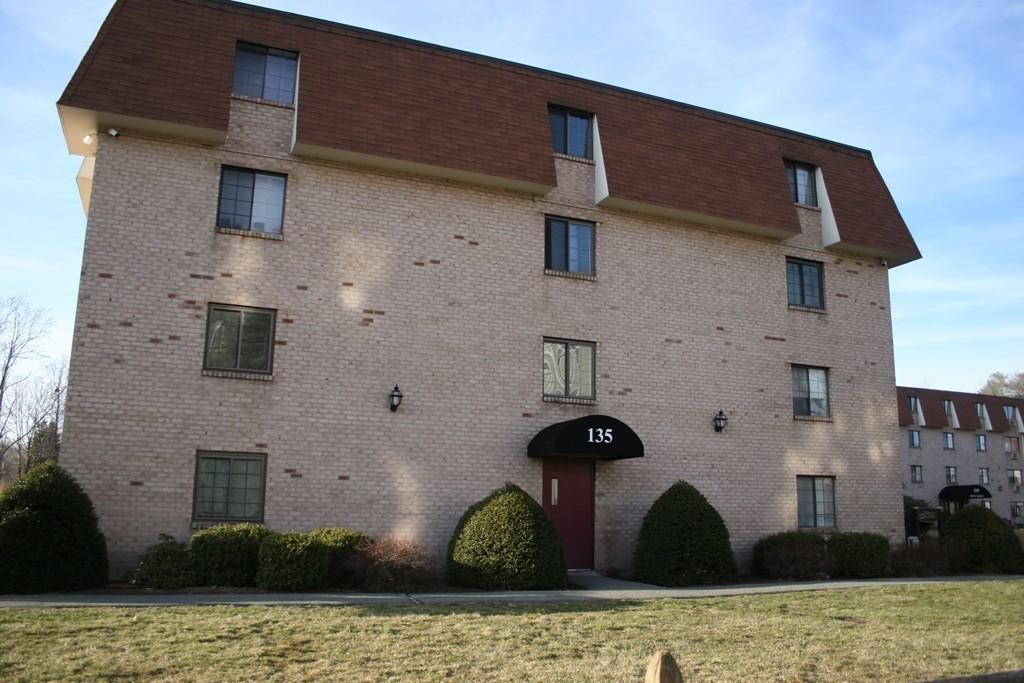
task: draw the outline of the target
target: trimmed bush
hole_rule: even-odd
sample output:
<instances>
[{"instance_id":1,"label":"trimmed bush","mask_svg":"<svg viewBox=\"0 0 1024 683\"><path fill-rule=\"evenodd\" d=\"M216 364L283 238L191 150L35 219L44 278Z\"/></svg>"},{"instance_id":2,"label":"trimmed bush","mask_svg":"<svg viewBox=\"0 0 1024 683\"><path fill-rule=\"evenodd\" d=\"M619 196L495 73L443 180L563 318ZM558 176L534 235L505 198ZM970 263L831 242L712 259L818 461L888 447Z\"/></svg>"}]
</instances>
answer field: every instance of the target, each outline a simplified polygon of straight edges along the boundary
<instances>
[{"instance_id":1,"label":"trimmed bush","mask_svg":"<svg viewBox=\"0 0 1024 683\"><path fill-rule=\"evenodd\" d=\"M0 593L29 593L59 590L74 590L104 586L107 580L108 564L105 539L99 529L96 514L89 498L75 480L52 460L32 468L0 496Z\"/></svg>"},{"instance_id":2,"label":"trimmed bush","mask_svg":"<svg viewBox=\"0 0 1024 683\"><path fill-rule=\"evenodd\" d=\"M806 531L790 531L773 534L760 539L754 546L751 567L752 573L759 576L776 579L814 579L827 578L832 570L825 537L817 533Z\"/></svg>"},{"instance_id":3,"label":"trimmed bush","mask_svg":"<svg viewBox=\"0 0 1024 683\"><path fill-rule=\"evenodd\" d=\"M634 574L637 580L660 585L673 586L722 583L735 580L736 568L730 544L728 529L718 512L697 489L681 479L668 489L652 505L642 523L635 553Z\"/></svg>"},{"instance_id":4,"label":"trimmed bush","mask_svg":"<svg viewBox=\"0 0 1024 683\"><path fill-rule=\"evenodd\" d=\"M942 532L942 541L949 555L950 569L956 572L975 573L1011 573L1024 572L1024 551L1010 524L989 509L974 505L968 505L951 517L946 523Z\"/></svg>"},{"instance_id":5,"label":"trimmed bush","mask_svg":"<svg viewBox=\"0 0 1024 683\"><path fill-rule=\"evenodd\" d=\"M871 533L845 532L831 535L827 542L828 552L832 562L834 576L838 577L855 578L873 578L889 576L893 573L890 558L891 548L887 538L879 534Z\"/></svg>"},{"instance_id":6,"label":"trimmed bush","mask_svg":"<svg viewBox=\"0 0 1024 683\"><path fill-rule=\"evenodd\" d=\"M259 564L259 550L261 542L271 532L263 525L248 523L240 524L222 524L198 531L192 536L191 543L192 556L198 585L245 587L254 586Z\"/></svg>"},{"instance_id":7,"label":"trimmed bush","mask_svg":"<svg viewBox=\"0 0 1024 683\"><path fill-rule=\"evenodd\" d=\"M308 535L327 549L328 555L328 572L327 585L336 588L352 588L360 586L364 580L365 563L356 560L358 549L372 539L365 534L338 527L328 527L312 530Z\"/></svg>"},{"instance_id":8,"label":"trimmed bush","mask_svg":"<svg viewBox=\"0 0 1024 683\"><path fill-rule=\"evenodd\" d=\"M448 579L452 584L486 589L531 590L565 588L567 581L567 571L558 531L542 507L516 484L509 483L468 508L457 525L449 545L447 556Z\"/></svg>"},{"instance_id":9,"label":"trimmed bush","mask_svg":"<svg viewBox=\"0 0 1024 683\"><path fill-rule=\"evenodd\" d=\"M946 575L950 569L946 551L942 543L932 540L922 540L919 544L901 547L893 550L891 562L894 575L902 577L920 576L924 577Z\"/></svg>"},{"instance_id":10,"label":"trimmed bush","mask_svg":"<svg viewBox=\"0 0 1024 683\"><path fill-rule=\"evenodd\" d=\"M157 543L148 547L145 551L133 575L132 582L139 586L158 589L177 589L196 585L191 554L188 544L177 542L169 535L161 534Z\"/></svg>"},{"instance_id":11,"label":"trimmed bush","mask_svg":"<svg viewBox=\"0 0 1024 683\"><path fill-rule=\"evenodd\" d=\"M329 549L309 534L294 532L266 534L259 547L258 559L259 565L256 582L260 588L279 590L301 590L326 587L328 580Z\"/></svg>"},{"instance_id":12,"label":"trimmed bush","mask_svg":"<svg viewBox=\"0 0 1024 683\"><path fill-rule=\"evenodd\" d=\"M359 546L356 562L364 565L361 571L365 578L363 586L367 591L386 592L403 592L417 590L431 583L433 578L432 561L429 553L421 546L411 541L391 538L382 538L367 542Z\"/></svg>"}]
</instances>

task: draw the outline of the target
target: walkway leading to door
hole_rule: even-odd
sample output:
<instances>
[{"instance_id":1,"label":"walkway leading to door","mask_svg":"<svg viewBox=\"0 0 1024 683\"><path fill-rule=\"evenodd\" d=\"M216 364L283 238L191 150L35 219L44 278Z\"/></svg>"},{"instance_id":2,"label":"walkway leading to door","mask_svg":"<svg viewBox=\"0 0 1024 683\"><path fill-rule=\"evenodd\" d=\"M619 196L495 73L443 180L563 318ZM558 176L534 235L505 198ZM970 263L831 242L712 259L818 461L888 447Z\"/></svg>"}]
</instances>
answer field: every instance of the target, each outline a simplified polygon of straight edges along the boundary
<instances>
[{"instance_id":1,"label":"walkway leading to door","mask_svg":"<svg viewBox=\"0 0 1024 683\"><path fill-rule=\"evenodd\" d=\"M574 584L587 583L594 587L581 590L393 594L277 593L221 594L133 594L87 593L28 595L0 595L0 608L25 607L148 607L190 605L310 605L362 606L384 604L532 603L564 603L609 600L679 599L873 587L892 585L915 585L980 581L1024 581L1022 576L991 575L958 577L807 582L780 582L692 588L664 588L593 575L571 577Z\"/></svg>"}]
</instances>

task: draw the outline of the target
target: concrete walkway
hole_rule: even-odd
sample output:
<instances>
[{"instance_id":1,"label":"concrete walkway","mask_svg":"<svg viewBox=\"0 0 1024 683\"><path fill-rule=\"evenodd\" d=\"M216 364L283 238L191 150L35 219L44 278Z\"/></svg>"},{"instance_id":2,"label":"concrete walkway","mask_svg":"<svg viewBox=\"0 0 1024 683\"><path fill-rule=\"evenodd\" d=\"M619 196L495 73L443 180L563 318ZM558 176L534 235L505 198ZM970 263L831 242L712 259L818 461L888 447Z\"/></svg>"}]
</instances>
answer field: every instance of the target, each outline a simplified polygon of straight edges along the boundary
<instances>
[{"instance_id":1,"label":"concrete walkway","mask_svg":"<svg viewBox=\"0 0 1024 683\"><path fill-rule=\"evenodd\" d=\"M438 593L310 593L117 593L103 592L55 593L36 595L0 595L0 608L13 607L139 607L189 605L282 605L367 606L389 604L553 603L571 603L607 600L685 599L873 587L892 585L917 585L1002 580L1024 580L1024 576L980 576L799 582L771 582L685 588L667 588L609 578L592 572L570 572L570 581L577 589L546 591L460 592Z\"/></svg>"}]
</instances>

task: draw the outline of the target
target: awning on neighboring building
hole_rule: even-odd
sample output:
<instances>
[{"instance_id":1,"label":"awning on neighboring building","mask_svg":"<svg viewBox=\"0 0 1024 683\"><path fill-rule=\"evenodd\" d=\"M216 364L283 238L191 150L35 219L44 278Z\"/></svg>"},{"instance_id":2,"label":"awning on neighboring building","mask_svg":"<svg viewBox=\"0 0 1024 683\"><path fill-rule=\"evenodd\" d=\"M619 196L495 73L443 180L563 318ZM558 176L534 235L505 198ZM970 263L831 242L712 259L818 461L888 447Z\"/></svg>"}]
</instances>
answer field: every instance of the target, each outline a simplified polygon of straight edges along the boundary
<instances>
[{"instance_id":1,"label":"awning on neighboring building","mask_svg":"<svg viewBox=\"0 0 1024 683\"><path fill-rule=\"evenodd\" d=\"M640 438L630 427L620 420L602 415L592 415L551 425L537 433L528 446L528 457L583 458L601 460L612 460L643 457L645 449Z\"/></svg>"},{"instance_id":2,"label":"awning on neighboring building","mask_svg":"<svg viewBox=\"0 0 1024 683\"><path fill-rule=\"evenodd\" d=\"M978 485L954 485L945 487L941 490L938 496L939 500L944 501L961 501L971 499L980 499L991 498L991 495L985 487Z\"/></svg>"}]
</instances>

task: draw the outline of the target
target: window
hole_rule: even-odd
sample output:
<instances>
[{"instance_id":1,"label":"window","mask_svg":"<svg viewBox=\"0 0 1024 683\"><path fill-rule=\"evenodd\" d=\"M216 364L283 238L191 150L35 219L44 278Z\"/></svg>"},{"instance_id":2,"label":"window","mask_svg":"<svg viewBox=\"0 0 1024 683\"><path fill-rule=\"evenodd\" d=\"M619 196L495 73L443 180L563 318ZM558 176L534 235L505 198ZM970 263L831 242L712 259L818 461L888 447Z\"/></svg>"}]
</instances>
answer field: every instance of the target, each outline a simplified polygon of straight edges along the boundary
<instances>
[{"instance_id":1,"label":"window","mask_svg":"<svg viewBox=\"0 0 1024 683\"><path fill-rule=\"evenodd\" d=\"M1011 428L1012 428L1015 416L1015 406L1009 405L1003 405L1003 411L1007 421L1011 424Z\"/></svg>"},{"instance_id":2,"label":"window","mask_svg":"<svg viewBox=\"0 0 1024 683\"><path fill-rule=\"evenodd\" d=\"M957 481L957 466L945 466L945 475L946 483L951 484L955 484Z\"/></svg>"},{"instance_id":3,"label":"window","mask_svg":"<svg viewBox=\"0 0 1024 683\"><path fill-rule=\"evenodd\" d=\"M792 370L792 381L794 416L829 417L829 407L828 384L828 370L824 368L801 366L793 365Z\"/></svg>"},{"instance_id":4,"label":"window","mask_svg":"<svg viewBox=\"0 0 1024 683\"><path fill-rule=\"evenodd\" d=\"M788 301L790 305L810 307L820 309L824 308L823 287L823 263L787 258L787 277Z\"/></svg>"},{"instance_id":5,"label":"window","mask_svg":"<svg viewBox=\"0 0 1024 683\"><path fill-rule=\"evenodd\" d=\"M285 196L286 176L225 166L222 170L218 210L217 226L221 228L247 230L271 233L280 233L282 229Z\"/></svg>"},{"instance_id":6,"label":"window","mask_svg":"<svg viewBox=\"0 0 1024 683\"><path fill-rule=\"evenodd\" d=\"M909 436L909 448L920 448L920 430L911 430L908 432Z\"/></svg>"},{"instance_id":7,"label":"window","mask_svg":"<svg viewBox=\"0 0 1024 683\"><path fill-rule=\"evenodd\" d=\"M197 456L193 518L198 521L206 520L217 521L262 521L265 483L265 455L212 452L199 452Z\"/></svg>"},{"instance_id":8,"label":"window","mask_svg":"<svg viewBox=\"0 0 1024 683\"><path fill-rule=\"evenodd\" d=\"M908 399L909 407L912 415L912 419L915 424L919 422L920 408L919 398L915 396L909 396Z\"/></svg>"},{"instance_id":9,"label":"window","mask_svg":"<svg viewBox=\"0 0 1024 683\"><path fill-rule=\"evenodd\" d=\"M592 275L595 271L594 264L595 258L594 224L585 222L548 216L545 221L545 268L551 270Z\"/></svg>"},{"instance_id":10,"label":"window","mask_svg":"<svg viewBox=\"0 0 1024 683\"><path fill-rule=\"evenodd\" d=\"M978 434L976 437L976 447L977 451L987 451L987 439L986 435L982 434Z\"/></svg>"},{"instance_id":11,"label":"window","mask_svg":"<svg viewBox=\"0 0 1024 683\"><path fill-rule=\"evenodd\" d=\"M923 466L919 465L910 465L911 475L911 483L923 483Z\"/></svg>"},{"instance_id":12,"label":"window","mask_svg":"<svg viewBox=\"0 0 1024 683\"><path fill-rule=\"evenodd\" d=\"M984 420L986 414L984 404L979 401L976 405L976 411L977 415L980 420Z\"/></svg>"},{"instance_id":13,"label":"window","mask_svg":"<svg viewBox=\"0 0 1024 683\"><path fill-rule=\"evenodd\" d=\"M1020 437L1004 437L1004 452L1012 456L1020 454Z\"/></svg>"},{"instance_id":14,"label":"window","mask_svg":"<svg viewBox=\"0 0 1024 683\"><path fill-rule=\"evenodd\" d=\"M951 432L943 432L943 448L947 450L954 449L954 434Z\"/></svg>"},{"instance_id":15,"label":"window","mask_svg":"<svg viewBox=\"0 0 1024 683\"><path fill-rule=\"evenodd\" d=\"M292 104L294 100L297 66L297 53L244 43L237 43L233 91L237 95L252 97L285 104Z\"/></svg>"},{"instance_id":16,"label":"window","mask_svg":"<svg viewBox=\"0 0 1024 683\"><path fill-rule=\"evenodd\" d=\"M978 470L978 476L979 484L987 484L990 482L989 473L989 468L985 467L979 467Z\"/></svg>"},{"instance_id":17,"label":"window","mask_svg":"<svg viewBox=\"0 0 1024 683\"><path fill-rule=\"evenodd\" d=\"M204 369L225 370L269 374L272 368L272 354L275 320L275 310L250 308L211 304L208 310Z\"/></svg>"},{"instance_id":18,"label":"window","mask_svg":"<svg viewBox=\"0 0 1024 683\"><path fill-rule=\"evenodd\" d=\"M592 159L592 114L553 105L549 105L549 120L554 152L588 159Z\"/></svg>"},{"instance_id":19,"label":"window","mask_svg":"<svg viewBox=\"0 0 1024 683\"><path fill-rule=\"evenodd\" d=\"M835 527L834 477L823 477L797 476L798 505L798 527Z\"/></svg>"},{"instance_id":20,"label":"window","mask_svg":"<svg viewBox=\"0 0 1024 683\"><path fill-rule=\"evenodd\" d=\"M948 420L952 420L955 414L954 409L953 400L942 400L944 412Z\"/></svg>"},{"instance_id":21,"label":"window","mask_svg":"<svg viewBox=\"0 0 1024 683\"><path fill-rule=\"evenodd\" d=\"M1012 501L1011 504L1011 517L1017 519L1024 518L1024 502L1018 501Z\"/></svg>"},{"instance_id":22,"label":"window","mask_svg":"<svg viewBox=\"0 0 1024 683\"><path fill-rule=\"evenodd\" d=\"M793 199L796 203L813 206L817 206L815 172L815 166L807 164L786 160L785 166L790 189Z\"/></svg>"},{"instance_id":23,"label":"window","mask_svg":"<svg viewBox=\"0 0 1024 683\"><path fill-rule=\"evenodd\" d=\"M1022 483L1022 471L1019 469L1011 469L1007 470L1008 478L1008 483L1012 486L1020 486Z\"/></svg>"},{"instance_id":24,"label":"window","mask_svg":"<svg viewBox=\"0 0 1024 683\"><path fill-rule=\"evenodd\" d=\"M545 339L543 346L543 391L545 396L566 398L595 399L594 377L595 373L595 343Z\"/></svg>"}]
</instances>

